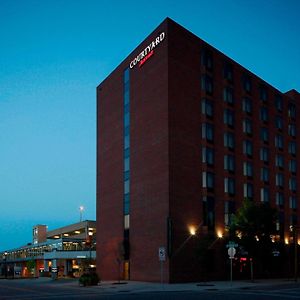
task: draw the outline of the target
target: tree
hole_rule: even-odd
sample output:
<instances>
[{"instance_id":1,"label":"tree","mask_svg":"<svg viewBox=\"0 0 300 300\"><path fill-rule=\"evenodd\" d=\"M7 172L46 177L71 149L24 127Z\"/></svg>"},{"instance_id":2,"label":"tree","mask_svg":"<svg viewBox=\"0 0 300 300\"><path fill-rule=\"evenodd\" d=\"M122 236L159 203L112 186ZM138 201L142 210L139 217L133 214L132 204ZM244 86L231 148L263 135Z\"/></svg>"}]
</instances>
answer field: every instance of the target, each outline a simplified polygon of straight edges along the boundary
<instances>
[{"instance_id":1,"label":"tree","mask_svg":"<svg viewBox=\"0 0 300 300\"><path fill-rule=\"evenodd\" d=\"M278 217L278 213L276 209L271 207L268 203L255 203L246 199L233 218L233 221L230 227L230 236L237 240L239 245L247 252L249 256L259 262L263 269L267 270L270 261L272 249L275 247L271 237L277 235L276 226L276 221Z\"/></svg>"}]
</instances>

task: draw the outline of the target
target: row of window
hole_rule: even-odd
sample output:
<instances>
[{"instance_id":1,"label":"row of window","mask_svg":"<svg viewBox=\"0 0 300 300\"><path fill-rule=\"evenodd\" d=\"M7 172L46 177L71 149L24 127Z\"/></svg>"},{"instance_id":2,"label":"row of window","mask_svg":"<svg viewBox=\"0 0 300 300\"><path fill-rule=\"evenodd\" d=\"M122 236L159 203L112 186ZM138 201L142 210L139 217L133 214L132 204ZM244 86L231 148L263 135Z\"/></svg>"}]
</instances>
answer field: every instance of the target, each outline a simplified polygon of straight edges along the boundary
<instances>
[{"instance_id":1,"label":"row of window","mask_svg":"<svg viewBox=\"0 0 300 300\"><path fill-rule=\"evenodd\" d=\"M213 190L214 188L214 173L205 171L202 174L202 186L203 188L207 188L209 190ZM235 193L235 178L229 177L225 177L224 180L224 193L229 193L227 194L234 195ZM284 183L284 178L283 173L277 173L275 177L276 179L276 186L279 187L283 187ZM289 190L293 192L296 192L297 186L296 177L292 177L290 178L289 179ZM244 189L244 197L252 198L253 196L253 188L251 188L251 186L253 187L251 183L247 183L244 185L248 186L246 189L246 193ZM267 179L268 181L268 172L266 175L264 167L261 171L262 180L264 181ZM263 189L268 191L268 187L265 187L261 189ZM266 197L261 199L264 201L263 199L267 198L268 199L267 195ZM249 196L249 192L251 192L250 194Z\"/></svg>"}]
</instances>

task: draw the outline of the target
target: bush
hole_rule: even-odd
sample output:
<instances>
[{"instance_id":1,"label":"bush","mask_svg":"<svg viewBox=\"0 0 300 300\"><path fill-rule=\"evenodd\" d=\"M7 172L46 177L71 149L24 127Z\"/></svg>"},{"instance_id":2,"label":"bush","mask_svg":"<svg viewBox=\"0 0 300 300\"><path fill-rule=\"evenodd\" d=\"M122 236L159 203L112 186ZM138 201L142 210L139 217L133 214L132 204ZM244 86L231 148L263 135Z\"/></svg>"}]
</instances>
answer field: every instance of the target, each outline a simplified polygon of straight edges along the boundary
<instances>
[{"instance_id":1,"label":"bush","mask_svg":"<svg viewBox=\"0 0 300 300\"><path fill-rule=\"evenodd\" d=\"M84 273L79 279L79 284L86 286L97 285L99 281L100 281L98 276L97 273Z\"/></svg>"}]
</instances>

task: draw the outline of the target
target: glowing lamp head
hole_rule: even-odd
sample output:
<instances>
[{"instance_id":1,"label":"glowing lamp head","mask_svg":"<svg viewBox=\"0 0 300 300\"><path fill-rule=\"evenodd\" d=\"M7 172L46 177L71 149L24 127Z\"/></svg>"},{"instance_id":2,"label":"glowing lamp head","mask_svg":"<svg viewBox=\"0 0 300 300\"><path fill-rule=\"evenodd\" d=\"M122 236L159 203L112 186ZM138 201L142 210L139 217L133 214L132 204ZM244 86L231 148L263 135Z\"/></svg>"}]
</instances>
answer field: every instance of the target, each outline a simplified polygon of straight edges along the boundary
<instances>
[{"instance_id":1,"label":"glowing lamp head","mask_svg":"<svg viewBox=\"0 0 300 300\"><path fill-rule=\"evenodd\" d=\"M79 209L81 212L85 209L84 208L83 206L80 206Z\"/></svg>"},{"instance_id":2,"label":"glowing lamp head","mask_svg":"<svg viewBox=\"0 0 300 300\"><path fill-rule=\"evenodd\" d=\"M217 233L217 237L219 238L223 238L223 234L221 230L218 230Z\"/></svg>"},{"instance_id":3,"label":"glowing lamp head","mask_svg":"<svg viewBox=\"0 0 300 300\"><path fill-rule=\"evenodd\" d=\"M190 225L189 230L190 235L196 235L196 230L195 226L191 226Z\"/></svg>"}]
</instances>

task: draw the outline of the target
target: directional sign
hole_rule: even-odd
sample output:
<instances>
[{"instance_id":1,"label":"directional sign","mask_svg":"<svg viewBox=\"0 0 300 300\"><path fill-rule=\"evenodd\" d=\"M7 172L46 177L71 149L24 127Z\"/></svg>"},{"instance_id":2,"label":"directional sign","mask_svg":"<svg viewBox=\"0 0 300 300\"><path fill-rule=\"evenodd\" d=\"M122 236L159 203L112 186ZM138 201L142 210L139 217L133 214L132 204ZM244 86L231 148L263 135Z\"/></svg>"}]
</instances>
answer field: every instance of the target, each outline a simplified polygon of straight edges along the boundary
<instances>
[{"instance_id":1,"label":"directional sign","mask_svg":"<svg viewBox=\"0 0 300 300\"><path fill-rule=\"evenodd\" d=\"M232 247L231 246L228 250L228 254L230 259L233 259L236 253L236 249Z\"/></svg>"},{"instance_id":2,"label":"directional sign","mask_svg":"<svg viewBox=\"0 0 300 300\"><path fill-rule=\"evenodd\" d=\"M159 261L165 261L166 259L166 251L165 247L159 247L158 251Z\"/></svg>"},{"instance_id":3,"label":"directional sign","mask_svg":"<svg viewBox=\"0 0 300 300\"><path fill-rule=\"evenodd\" d=\"M229 241L227 245L226 246L227 248L231 248L238 247L238 244L232 241Z\"/></svg>"}]
</instances>

